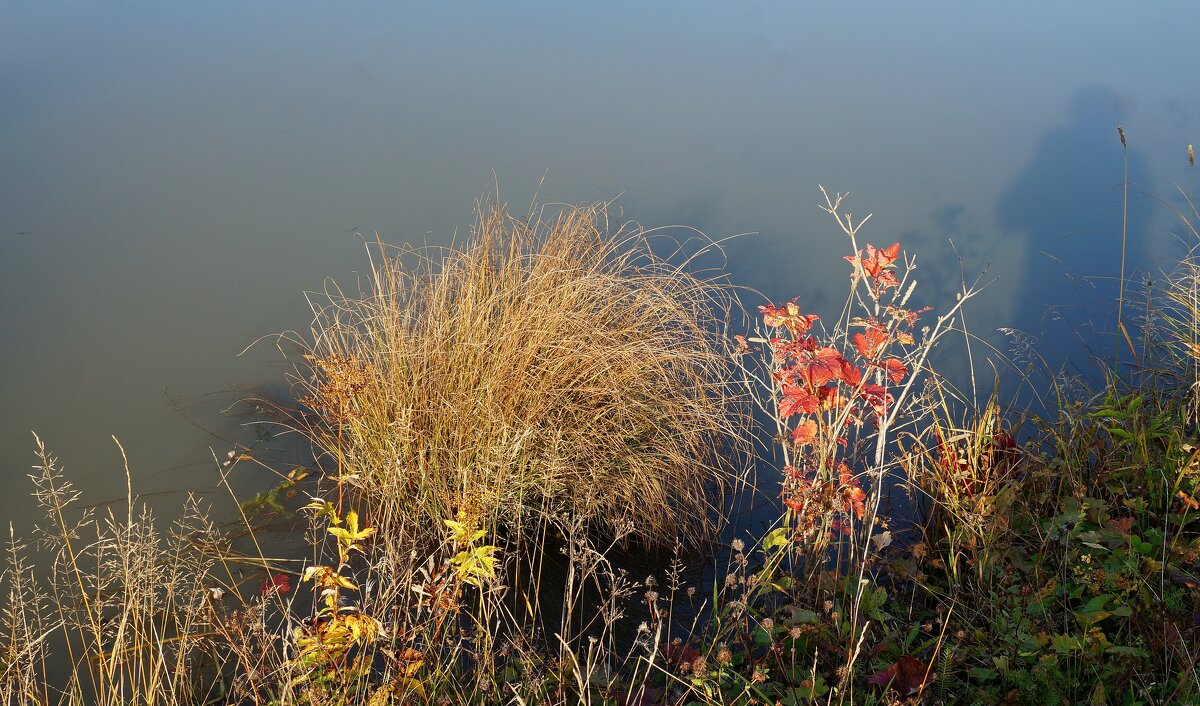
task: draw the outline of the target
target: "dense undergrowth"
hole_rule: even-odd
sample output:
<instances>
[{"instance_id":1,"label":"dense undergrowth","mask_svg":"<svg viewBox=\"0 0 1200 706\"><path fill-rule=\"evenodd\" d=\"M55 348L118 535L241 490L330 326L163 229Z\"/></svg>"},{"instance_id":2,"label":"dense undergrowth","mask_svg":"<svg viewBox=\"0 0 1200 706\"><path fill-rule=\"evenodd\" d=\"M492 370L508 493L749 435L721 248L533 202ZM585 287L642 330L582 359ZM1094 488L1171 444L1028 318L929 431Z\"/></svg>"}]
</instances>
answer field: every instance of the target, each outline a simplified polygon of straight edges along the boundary
<instances>
[{"instance_id":1,"label":"dense undergrowth","mask_svg":"<svg viewBox=\"0 0 1200 706\"><path fill-rule=\"evenodd\" d=\"M295 510L308 551L302 560L271 559L208 520L195 501L173 528L159 528L132 495L121 511L79 511L79 497L39 440L34 495L46 512L35 566L15 535L8 547L0 659L0 691L5 703L556 704L1162 704L1200 701L1200 488L1197 387L1200 377L1200 277L1189 255L1136 330L1118 366L1107 360L1094 383L1049 369L1027 345L1014 370L1049 403L1021 410L1000 395L962 394L932 367L936 349L962 345L961 311L979 291L965 282L955 303L939 311L920 304L911 254L867 244L837 195L823 204L848 242L849 294L841 310L814 315L797 302L761 306L747 331L722 331L723 290L651 255L644 238L608 235L599 210L569 210L545 224L483 210L476 241L439 259L417 253L415 270L382 250L372 291L325 299L298 379L306 407L286 417L319 451L313 468L286 470L278 486L242 512ZM781 499L779 520L761 536L728 538L718 547L720 491L729 486L741 437L737 400L756 405L781 460L782 486L757 491ZM667 545L650 575L629 575L628 546Z\"/></svg>"}]
</instances>

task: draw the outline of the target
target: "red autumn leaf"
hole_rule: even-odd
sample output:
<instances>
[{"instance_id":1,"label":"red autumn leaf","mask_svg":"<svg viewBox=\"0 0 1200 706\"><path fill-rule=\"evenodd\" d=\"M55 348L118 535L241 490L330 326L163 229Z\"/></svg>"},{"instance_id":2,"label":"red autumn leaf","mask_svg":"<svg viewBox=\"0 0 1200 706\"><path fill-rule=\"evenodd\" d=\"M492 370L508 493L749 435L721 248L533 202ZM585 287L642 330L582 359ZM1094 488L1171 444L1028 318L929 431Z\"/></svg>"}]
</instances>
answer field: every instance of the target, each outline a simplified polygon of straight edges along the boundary
<instances>
[{"instance_id":1,"label":"red autumn leaf","mask_svg":"<svg viewBox=\"0 0 1200 706\"><path fill-rule=\"evenodd\" d=\"M772 305L760 305L758 309L763 318L764 323L768 326L782 326L782 315L786 313L785 311Z\"/></svg>"},{"instance_id":2,"label":"red autumn leaf","mask_svg":"<svg viewBox=\"0 0 1200 706\"><path fill-rule=\"evenodd\" d=\"M820 404L820 399L803 387L787 383L783 383L782 388L782 397L779 408L781 418L786 419L797 413L809 414L818 411Z\"/></svg>"},{"instance_id":3,"label":"red autumn leaf","mask_svg":"<svg viewBox=\"0 0 1200 706\"><path fill-rule=\"evenodd\" d=\"M879 385L869 383L864 385L860 393L860 397L868 403L874 410L876 414L883 415L887 413L887 409L893 399L891 394L888 393L885 388Z\"/></svg>"},{"instance_id":4,"label":"red autumn leaf","mask_svg":"<svg viewBox=\"0 0 1200 706\"><path fill-rule=\"evenodd\" d=\"M843 499L853 510L856 516L860 519L865 515L865 504L866 494L851 468L844 463L839 463L837 471Z\"/></svg>"},{"instance_id":5,"label":"red autumn leaf","mask_svg":"<svg viewBox=\"0 0 1200 706\"><path fill-rule=\"evenodd\" d=\"M861 520L864 516L866 511L865 504L866 495L865 491L858 487L854 487L844 491L844 495L845 499L852 507L856 517Z\"/></svg>"},{"instance_id":6,"label":"red autumn leaf","mask_svg":"<svg viewBox=\"0 0 1200 706\"><path fill-rule=\"evenodd\" d=\"M1017 450L1018 446L1014 437L1009 433L1005 431L998 431L992 438L995 443L997 448L1003 451L1008 451Z\"/></svg>"},{"instance_id":7,"label":"red autumn leaf","mask_svg":"<svg viewBox=\"0 0 1200 706\"><path fill-rule=\"evenodd\" d=\"M809 351L803 351L799 353L795 364L791 370L798 380L805 382L812 388L817 388L832 380L842 377L844 359L839 351L833 348L827 347Z\"/></svg>"},{"instance_id":8,"label":"red autumn leaf","mask_svg":"<svg viewBox=\"0 0 1200 706\"><path fill-rule=\"evenodd\" d=\"M848 536L852 534L852 526L848 523L839 518L830 521L830 532L838 534Z\"/></svg>"},{"instance_id":9,"label":"red autumn leaf","mask_svg":"<svg viewBox=\"0 0 1200 706\"><path fill-rule=\"evenodd\" d=\"M907 374L908 370L904 363L895 358L884 360L882 364L888 378L894 383L899 384Z\"/></svg>"},{"instance_id":10,"label":"red autumn leaf","mask_svg":"<svg viewBox=\"0 0 1200 706\"><path fill-rule=\"evenodd\" d=\"M898 322L905 322L910 327L914 325L921 314L932 310L932 307L927 307L917 310L909 310L893 306L888 306L885 310L892 318Z\"/></svg>"},{"instance_id":11,"label":"red autumn leaf","mask_svg":"<svg viewBox=\"0 0 1200 706\"><path fill-rule=\"evenodd\" d=\"M866 245L866 257L862 259L862 265L865 272L872 277L879 277L884 270L893 266L899 254L900 245L898 242L884 249L877 249L870 244Z\"/></svg>"},{"instance_id":12,"label":"red autumn leaf","mask_svg":"<svg viewBox=\"0 0 1200 706\"><path fill-rule=\"evenodd\" d=\"M279 573L271 575L260 584L260 592L264 595L276 593L283 594L289 593L291 590L290 577L286 574Z\"/></svg>"},{"instance_id":13,"label":"red autumn leaf","mask_svg":"<svg viewBox=\"0 0 1200 706\"><path fill-rule=\"evenodd\" d=\"M940 461L944 468L948 469L952 469L957 466L959 461L957 453L957 449L946 441L939 428L935 426L934 430L937 442L937 446L941 457Z\"/></svg>"},{"instance_id":14,"label":"red autumn leaf","mask_svg":"<svg viewBox=\"0 0 1200 706\"><path fill-rule=\"evenodd\" d=\"M886 331L881 328L873 326L864 333L854 334L852 340L859 354L869 360L876 360L885 350L889 342L889 337Z\"/></svg>"},{"instance_id":15,"label":"red autumn leaf","mask_svg":"<svg viewBox=\"0 0 1200 706\"><path fill-rule=\"evenodd\" d=\"M677 664L694 661L697 657L701 656L701 652L696 648L684 643L678 644L669 644L666 650L666 654L668 661Z\"/></svg>"},{"instance_id":16,"label":"red autumn leaf","mask_svg":"<svg viewBox=\"0 0 1200 706\"><path fill-rule=\"evenodd\" d=\"M779 307L770 304L758 306L758 309L763 318L764 323L768 326L775 327L783 326L783 322L787 319L787 311L785 307Z\"/></svg>"},{"instance_id":17,"label":"red autumn leaf","mask_svg":"<svg viewBox=\"0 0 1200 706\"><path fill-rule=\"evenodd\" d=\"M862 382L862 373L858 368L848 361L843 360L841 366L838 377L841 380L851 387L856 387Z\"/></svg>"},{"instance_id":18,"label":"red autumn leaf","mask_svg":"<svg viewBox=\"0 0 1200 706\"><path fill-rule=\"evenodd\" d=\"M890 287L899 287L899 280L891 270L882 270L878 276L874 278L877 287L881 289L886 289Z\"/></svg>"},{"instance_id":19,"label":"red autumn leaf","mask_svg":"<svg viewBox=\"0 0 1200 706\"><path fill-rule=\"evenodd\" d=\"M897 691L903 698L922 691L932 679L929 669L918 659L910 655L904 655L884 670L870 677L869 684L883 688L891 687Z\"/></svg>"},{"instance_id":20,"label":"red autumn leaf","mask_svg":"<svg viewBox=\"0 0 1200 706\"><path fill-rule=\"evenodd\" d=\"M792 434L793 442L798 446L809 445L815 440L818 434L818 425L813 419L807 419L796 427Z\"/></svg>"},{"instance_id":21,"label":"red autumn leaf","mask_svg":"<svg viewBox=\"0 0 1200 706\"><path fill-rule=\"evenodd\" d=\"M853 263L858 263L864 273L882 286L898 286L898 281L889 270L894 267L894 263L899 254L900 246L898 242L884 249L878 249L871 245L867 245L864 253L860 251L857 256L847 256L843 258Z\"/></svg>"},{"instance_id":22,"label":"red autumn leaf","mask_svg":"<svg viewBox=\"0 0 1200 706\"><path fill-rule=\"evenodd\" d=\"M764 324L773 327L785 327L794 335L802 334L809 330L814 322L820 318L815 315L807 315L800 313L799 307L793 302L789 302L782 307L776 307L772 305L765 305L759 306L759 310L763 317Z\"/></svg>"},{"instance_id":23,"label":"red autumn leaf","mask_svg":"<svg viewBox=\"0 0 1200 706\"><path fill-rule=\"evenodd\" d=\"M845 401L844 397L839 393L839 389L836 383L830 383L818 389L817 391L821 409L827 410L840 408L844 405Z\"/></svg>"},{"instance_id":24,"label":"red autumn leaf","mask_svg":"<svg viewBox=\"0 0 1200 706\"><path fill-rule=\"evenodd\" d=\"M1132 516L1118 519L1111 519L1105 525L1110 529L1116 530L1123 535L1130 535L1134 518Z\"/></svg>"}]
</instances>

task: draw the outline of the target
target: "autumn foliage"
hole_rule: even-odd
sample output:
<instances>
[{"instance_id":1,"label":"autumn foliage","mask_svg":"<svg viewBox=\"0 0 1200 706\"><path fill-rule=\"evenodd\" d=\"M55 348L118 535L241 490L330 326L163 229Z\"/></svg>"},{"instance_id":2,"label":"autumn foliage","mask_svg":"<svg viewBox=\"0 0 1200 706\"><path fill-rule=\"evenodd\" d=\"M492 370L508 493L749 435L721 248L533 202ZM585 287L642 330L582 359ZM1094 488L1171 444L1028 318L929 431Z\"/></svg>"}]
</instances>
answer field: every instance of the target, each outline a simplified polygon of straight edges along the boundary
<instances>
[{"instance_id":1,"label":"autumn foliage","mask_svg":"<svg viewBox=\"0 0 1200 706\"><path fill-rule=\"evenodd\" d=\"M818 329L821 317L803 311L795 299L779 306L768 304L758 307L766 335L754 341L765 344L770 362L770 380L775 391L776 417L786 433L789 462L784 469L783 504L791 512L796 540L821 547L835 534L849 534L855 521L864 519L867 495L852 465L862 463L846 450L854 433L865 425L878 426L895 402L894 389L910 375L903 348L914 345L913 329L921 313L885 302L885 295L901 286L895 271L901 244L897 243L882 249L870 245L845 259L852 264L852 282L865 284L866 313L841 322L854 334L822 338ZM749 341L738 341L744 353L749 350Z\"/></svg>"}]
</instances>

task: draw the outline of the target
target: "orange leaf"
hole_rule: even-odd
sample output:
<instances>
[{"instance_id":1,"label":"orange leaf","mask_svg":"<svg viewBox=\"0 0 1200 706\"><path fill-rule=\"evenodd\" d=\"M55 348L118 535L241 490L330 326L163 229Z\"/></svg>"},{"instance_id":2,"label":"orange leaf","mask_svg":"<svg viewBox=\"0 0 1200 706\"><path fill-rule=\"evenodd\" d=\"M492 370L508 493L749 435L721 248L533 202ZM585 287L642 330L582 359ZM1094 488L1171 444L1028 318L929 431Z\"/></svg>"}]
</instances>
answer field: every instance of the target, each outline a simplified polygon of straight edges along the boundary
<instances>
[{"instance_id":1,"label":"orange leaf","mask_svg":"<svg viewBox=\"0 0 1200 706\"><path fill-rule=\"evenodd\" d=\"M1124 535L1129 535L1131 531L1134 519L1132 516L1119 519L1112 519L1108 521L1106 526L1111 529L1115 530Z\"/></svg>"},{"instance_id":2,"label":"orange leaf","mask_svg":"<svg viewBox=\"0 0 1200 706\"><path fill-rule=\"evenodd\" d=\"M798 446L809 445L816 439L819 429L815 421L811 419L807 419L796 427L792 434L793 442Z\"/></svg>"},{"instance_id":3,"label":"orange leaf","mask_svg":"<svg viewBox=\"0 0 1200 706\"><path fill-rule=\"evenodd\" d=\"M899 384L907 374L908 370L904 363L894 357L883 362L882 366L885 370L887 377L894 383Z\"/></svg>"},{"instance_id":4,"label":"orange leaf","mask_svg":"<svg viewBox=\"0 0 1200 706\"><path fill-rule=\"evenodd\" d=\"M918 693L933 679L927 666L918 659L910 655L904 655L884 670L870 677L869 684L883 688L890 687L894 689L903 697Z\"/></svg>"},{"instance_id":5,"label":"orange leaf","mask_svg":"<svg viewBox=\"0 0 1200 706\"><path fill-rule=\"evenodd\" d=\"M889 342L889 338L885 330L873 326L864 333L854 334L853 342L859 354L869 360L875 360L883 353Z\"/></svg>"},{"instance_id":6,"label":"orange leaf","mask_svg":"<svg viewBox=\"0 0 1200 706\"><path fill-rule=\"evenodd\" d=\"M820 405L820 399L805 388L800 386L784 383L782 387L782 397L779 407L780 416L784 419L798 413L810 414L817 411Z\"/></svg>"}]
</instances>

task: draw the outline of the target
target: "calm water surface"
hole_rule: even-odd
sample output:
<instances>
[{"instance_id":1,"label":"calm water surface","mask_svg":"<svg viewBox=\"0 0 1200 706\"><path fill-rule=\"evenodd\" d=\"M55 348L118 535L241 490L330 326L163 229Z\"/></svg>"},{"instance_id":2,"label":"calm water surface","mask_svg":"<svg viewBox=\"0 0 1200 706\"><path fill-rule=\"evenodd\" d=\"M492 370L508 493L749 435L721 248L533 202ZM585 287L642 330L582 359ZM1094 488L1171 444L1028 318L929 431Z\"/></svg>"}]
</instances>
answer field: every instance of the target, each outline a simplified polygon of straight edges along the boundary
<instances>
[{"instance_id":1,"label":"calm water surface","mask_svg":"<svg viewBox=\"0 0 1200 706\"><path fill-rule=\"evenodd\" d=\"M916 10L907 3L754 4L496 3L357 3L352 11L324 3L13 3L0 5L0 427L1 516L24 528L33 519L26 484L36 429L94 500L117 497L125 486L112 434L128 449L136 487L146 493L191 489L217 494L217 457L255 434L221 411L251 389L279 388L290 364L269 344L238 354L257 337L307 325L303 290L319 289L326 275L348 283L365 263L362 236L445 244L470 221L473 198L494 189L522 209L539 185L541 200L573 202L616 197L625 215L649 225L687 224L716 237L753 231L727 247L734 278L778 301L799 294L806 309L831 315L846 282L845 243L818 207L817 184L852 193L851 211L876 214L865 237L881 245L900 240L920 257L921 301L943 309L951 302L960 271L947 240L953 239L969 276L985 268L997 280L969 313L970 328L986 338L1002 324L1047 331L1057 346L1072 329L1041 320L1046 304L1089 305L1101 322L1118 264L1122 179L1118 121L1130 135L1131 254L1141 266L1160 267L1181 251L1169 206L1178 203L1174 182L1190 188L1185 146L1200 141L1200 103L1194 61L1200 7L1194 3L945 3ZM234 482L250 490L263 480L248 473Z\"/></svg>"}]
</instances>

